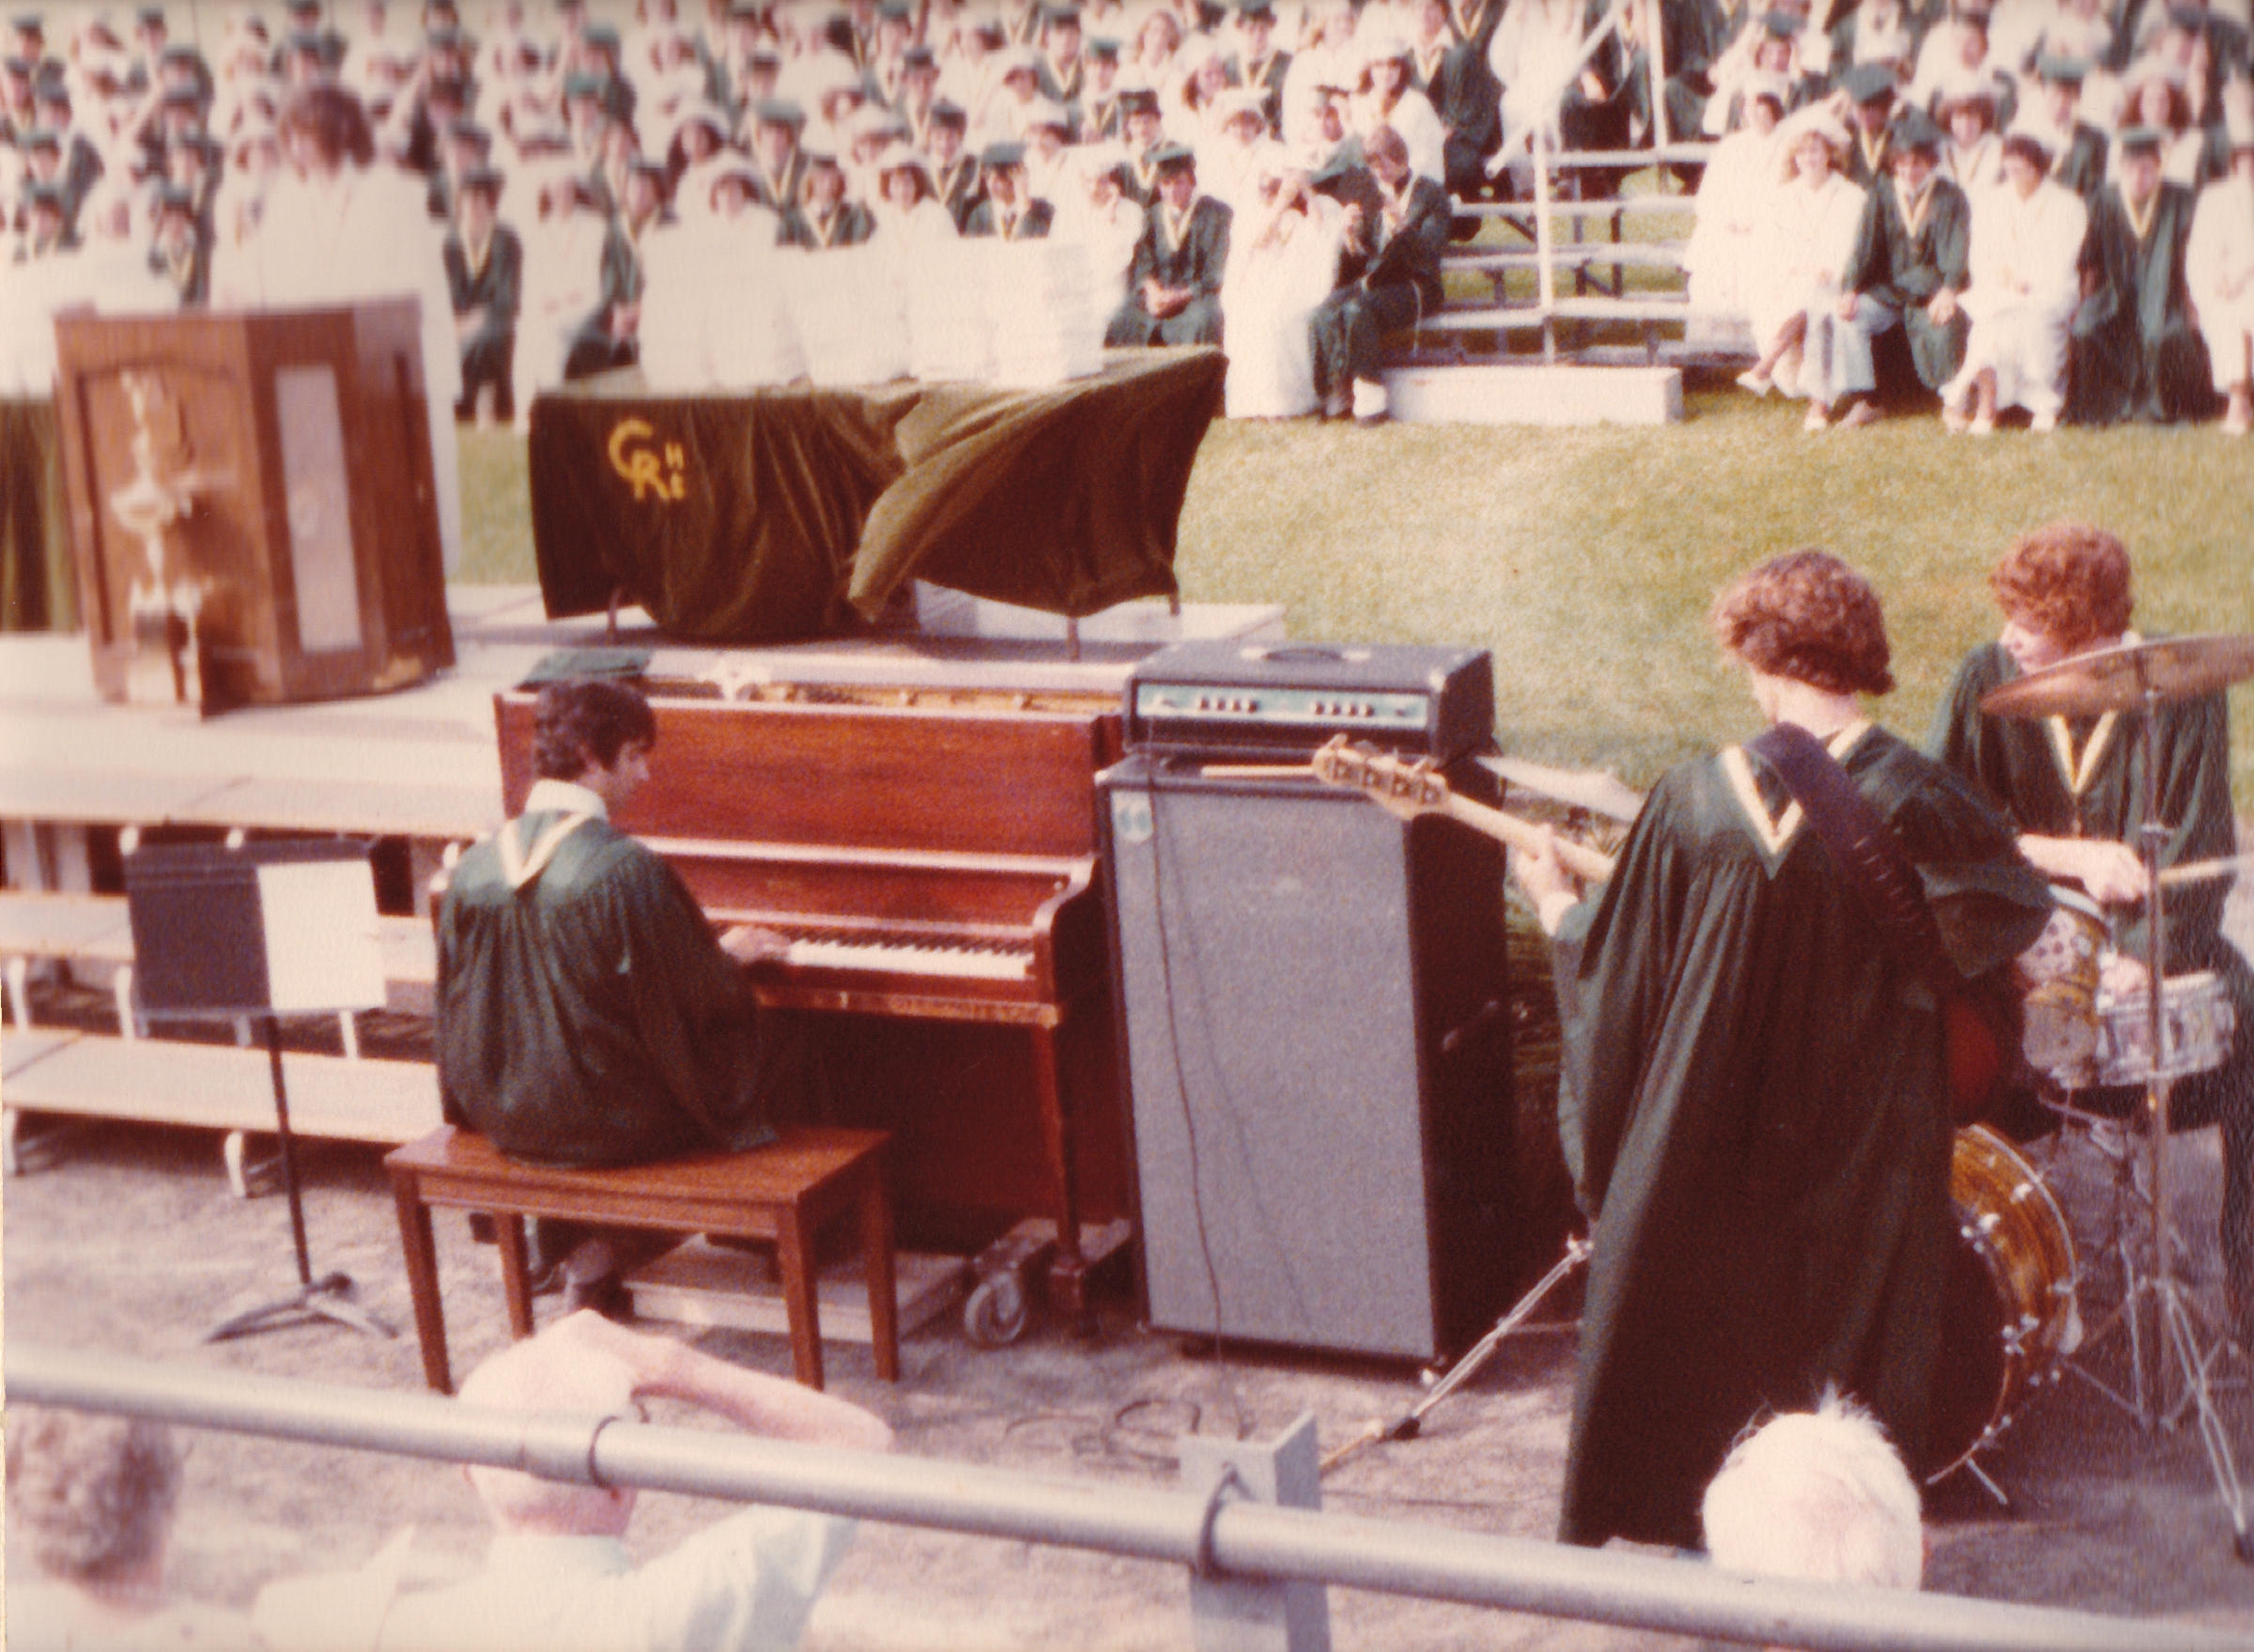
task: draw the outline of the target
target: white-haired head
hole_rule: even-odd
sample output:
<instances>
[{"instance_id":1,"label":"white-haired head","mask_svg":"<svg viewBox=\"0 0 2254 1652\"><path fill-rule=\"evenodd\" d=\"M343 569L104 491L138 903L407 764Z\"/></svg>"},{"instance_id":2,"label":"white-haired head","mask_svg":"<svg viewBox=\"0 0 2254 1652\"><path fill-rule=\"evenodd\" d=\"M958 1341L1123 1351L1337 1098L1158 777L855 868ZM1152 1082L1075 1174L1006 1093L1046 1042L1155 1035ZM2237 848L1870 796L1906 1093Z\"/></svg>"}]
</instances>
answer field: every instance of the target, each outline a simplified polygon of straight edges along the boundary
<instances>
[{"instance_id":1,"label":"white-haired head","mask_svg":"<svg viewBox=\"0 0 2254 1652\"><path fill-rule=\"evenodd\" d=\"M520 1413L562 1413L579 1415L638 1417L634 1373L621 1359L550 1336L522 1341L482 1363L463 1383L458 1397L464 1403ZM619 1535L629 1521L634 1502L633 1491L547 1480L517 1471L471 1464L466 1472L495 1522L504 1529L574 1535Z\"/></svg>"},{"instance_id":2,"label":"white-haired head","mask_svg":"<svg viewBox=\"0 0 2254 1652\"><path fill-rule=\"evenodd\" d=\"M1705 1493L1701 1517L1713 1563L1730 1570L1788 1578L1916 1589L1921 1583L1923 1552L1921 1494L1879 1424L1860 1406L1828 1390L1815 1412L1781 1414L1739 1441Z\"/></svg>"}]
</instances>

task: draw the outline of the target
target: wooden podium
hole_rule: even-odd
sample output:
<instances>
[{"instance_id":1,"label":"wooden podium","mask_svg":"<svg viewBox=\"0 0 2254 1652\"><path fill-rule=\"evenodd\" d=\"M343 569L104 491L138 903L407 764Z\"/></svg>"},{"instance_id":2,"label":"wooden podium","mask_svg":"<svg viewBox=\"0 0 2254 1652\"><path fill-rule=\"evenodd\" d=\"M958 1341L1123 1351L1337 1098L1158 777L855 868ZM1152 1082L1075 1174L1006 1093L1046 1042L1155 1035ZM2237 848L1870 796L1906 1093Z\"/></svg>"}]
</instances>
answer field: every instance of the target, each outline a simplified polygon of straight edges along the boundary
<instances>
[{"instance_id":1,"label":"wooden podium","mask_svg":"<svg viewBox=\"0 0 2254 1652\"><path fill-rule=\"evenodd\" d=\"M57 418L79 588L99 691L114 702L197 704L207 715L239 704L321 700L410 686L454 664L415 301L400 300L323 309L112 317L79 312L57 317Z\"/></svg>"}]
</instances>

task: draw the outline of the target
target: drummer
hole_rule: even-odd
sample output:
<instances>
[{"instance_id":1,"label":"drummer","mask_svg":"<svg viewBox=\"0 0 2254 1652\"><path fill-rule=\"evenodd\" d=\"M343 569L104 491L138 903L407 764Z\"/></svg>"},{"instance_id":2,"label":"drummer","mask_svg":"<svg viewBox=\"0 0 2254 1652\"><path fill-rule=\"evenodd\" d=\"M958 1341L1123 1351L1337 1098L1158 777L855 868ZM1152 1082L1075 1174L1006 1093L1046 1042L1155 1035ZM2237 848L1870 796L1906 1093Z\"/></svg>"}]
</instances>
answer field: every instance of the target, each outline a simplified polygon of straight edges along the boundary
<instances>
[{"instance_id":1,"label":"drummer","mask_svg":"<svg viewBox=\"0 0 2254 1652\"><path fill-rule=\"evenodd\" d=\"M1979 710L1984 695L2021 675L2097 651L2143 641L2130 625L2133 599L2129 556L2118 537L2088 524L2061 520L2023 535L2009 548L1989 577L2004 622L1999 638L1966 657L1942 705L1930 742L1939 759L1982 783L2005 808L2023 835L2018 841L2029 861L2056 881L2077 884L2107 912L2118 950L2105 980L2110 995L2140 995L2150 954L2144 871L2138 845L2146 816L2139 712L2006 719ZM2226 1170L2221 1236L2236 1341L2254 1349L2254 970L2221 932L2227 878L2175 887L2166 898L2169 976L2209 970L2220 978L2235 1010L2239 1036L2222 1065L2175 1085L2170 1119L2180 1130L2222 1122ZM2228 710L2222 688L2169 699L2155 713L2159 806L2169 830L2158 854L2161 868L2235 854L2236 829L2231 795ZM2118 1115L2129 1111L2142 1091L2086 1092L2076 1103Z\"/></svg>"}]
</instances>

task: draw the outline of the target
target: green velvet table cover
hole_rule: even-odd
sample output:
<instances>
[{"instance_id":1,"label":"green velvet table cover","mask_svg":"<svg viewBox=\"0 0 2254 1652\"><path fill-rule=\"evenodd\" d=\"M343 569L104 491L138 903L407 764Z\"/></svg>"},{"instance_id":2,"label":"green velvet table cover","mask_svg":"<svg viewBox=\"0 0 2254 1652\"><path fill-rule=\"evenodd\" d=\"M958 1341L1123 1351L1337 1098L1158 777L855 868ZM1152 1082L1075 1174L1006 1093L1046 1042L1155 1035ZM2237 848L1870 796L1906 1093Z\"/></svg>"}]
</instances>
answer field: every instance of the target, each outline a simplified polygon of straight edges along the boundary
<instances>
[{"instance_id":1,"label":"green velvet table cover","mask_svg":"<svg viewBox=\"0 0 2254 1652\"><path fill-rule=\"evenodd\" d=\"M797 385L740 394L652 394L632 368L544 394L533 407L529 456L535 549L546 610L554 618L602 611L617 590L681 641L743 643L817 636L841 628L848 607L872 619L911 577L990 599L1078 618L1135 597L1173 594L1176 528L1196 451L1220 404L1226 359L1212 348L1109 350L1103 373L1034 391L967 383L916 383L838 389Z\"/></svg>"}]
</instances>

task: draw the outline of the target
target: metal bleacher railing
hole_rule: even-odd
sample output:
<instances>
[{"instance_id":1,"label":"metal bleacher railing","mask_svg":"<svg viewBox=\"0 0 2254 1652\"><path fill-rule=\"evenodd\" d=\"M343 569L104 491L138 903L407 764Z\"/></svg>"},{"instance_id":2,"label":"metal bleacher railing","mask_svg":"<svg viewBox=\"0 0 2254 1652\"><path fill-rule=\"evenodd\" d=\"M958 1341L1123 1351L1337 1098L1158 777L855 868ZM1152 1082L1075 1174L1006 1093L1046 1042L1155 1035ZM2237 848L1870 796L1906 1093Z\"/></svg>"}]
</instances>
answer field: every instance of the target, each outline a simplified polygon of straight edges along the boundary
<instances>
[{"instance_id":1,"label":"metal bleacher railing","mask_svg":"<svg viewBox=\"0 0 2254 1652\"><path fill-rule=\"evenodd\" d=\"M1466 359L1466 334L1539 332L1544 363L1559 359L1559 323L1626 323L1639 331L1644 360L1660 359L1661 327L1686 327L1690 315L1687 292L1680 286L1630 286L1629 270L1681 272L1683 241L1693 208L1690 197L1666 189L1677 167L1701 164L1714 147L1705 140L1676 141L1668 134L1664 88L1667 71L1660 25L1660 0L1617 0L1587 36L1565 80L1578 76L1598 51L1637 15L1639 39L1646 43L1639 71L1648 78L1646 105L1654 120L1651 147L1600 150L1560 150L1545 121L1526 131L1532 198L1505 203L1459 202L1459 216L1505 223L1518 233L1520 244L1499 246L1484 239L1449 249L1443 270L1485 276L1492 287L1488 301L1453 301L1419 319L1417 345L1435 334L1450 337L1454 360ZM1658 180L1655 192L1579 198L1581 182L1595 174L1647 171ZM1610 232L1606 239L1591 239L1588 231L1598 224ZM1533 293L1524 292L1524 273L1534 276Z\"/></svg>"},{"instance_id":2,"label":"metal bleacher railing","mask_svg":"<svg viewBox=\"0 0 2254 1652\"><path fill-rule=\"evenodd\" d=\"M1328 1644L1328 1615L1261 1618L1257 1596L1320 1584L1756 1644L1896 1652L2189 1652L2254 1647L2254 1636L2203 1626L2103 1616L1953 1597L1738 1578L1696 1561L1598 1551L1259 1503L1228 1473L1208 1493L1033 1476L965 1463L849 1452L615 1420L501 1412L428 1395L369 1390L11 1344L5 1354L8 1399L116 1413L323 1445L530 1470L558 1479L798 1507L879 1521L1110 1553L1190 1567L1194 1643L1206 1652L1258 1645L1304 1652Z\"/></svg>"}]
</instances>

